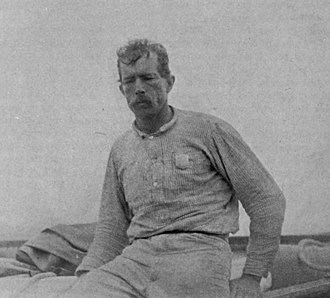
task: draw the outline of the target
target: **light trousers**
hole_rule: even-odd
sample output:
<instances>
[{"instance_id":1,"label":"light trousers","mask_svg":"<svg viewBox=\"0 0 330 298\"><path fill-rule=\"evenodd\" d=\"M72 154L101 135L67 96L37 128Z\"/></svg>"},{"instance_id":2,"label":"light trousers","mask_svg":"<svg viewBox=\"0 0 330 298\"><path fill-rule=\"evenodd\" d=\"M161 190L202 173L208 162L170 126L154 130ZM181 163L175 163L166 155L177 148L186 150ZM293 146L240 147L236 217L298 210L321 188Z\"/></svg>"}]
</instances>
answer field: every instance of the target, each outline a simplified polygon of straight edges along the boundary
<instances>
[{"instance_id":1,"label":"light trousers","mask_svg":"<svg viewBox=\"0 0 330 298\"><path fill-rule=\"evenodd\" d=\"M93 270L79 278L76 284L67 292L65 297L80 297L145 298L172 298L176 297L185 298L230 297L229 283L232 253L228 243L224 238L197 233L180 233L176 234L164 234L145 239L136 240L129 246L124 249L121 255L97 269Z\"/></svg>"}]
</instances>

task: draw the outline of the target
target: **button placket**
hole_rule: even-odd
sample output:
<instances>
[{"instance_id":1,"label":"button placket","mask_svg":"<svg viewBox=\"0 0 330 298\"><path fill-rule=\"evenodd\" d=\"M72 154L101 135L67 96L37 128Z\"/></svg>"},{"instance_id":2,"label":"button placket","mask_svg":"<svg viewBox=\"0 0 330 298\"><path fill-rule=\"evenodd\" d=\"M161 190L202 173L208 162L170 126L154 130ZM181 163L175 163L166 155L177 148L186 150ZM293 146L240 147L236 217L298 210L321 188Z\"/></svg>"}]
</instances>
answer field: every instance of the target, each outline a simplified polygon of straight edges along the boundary
<instances>
[{"instance_id":1,"label":"button placket","mask_svg":"<svg viewBox=\"0 0 330 298\"><path fill-rule=\"evenodd\" d=\"M154 158L152 161L152 169L153 175L152 173L153 178L152 183L153 187L156 188L159 186L159 167L160 167L158 158Z\"/></svg>"},{"instance_id":2,"label":"button placket","mask_svg":"<svg viewBox=\"0 0 330 298\"><path fill-rule=\"evenodd\" d=\"M158 140L153 138L155 137L150 135L149 139L153 139L155 140L153 142L149 142L148 145L148 153L151 160L151 171L152 179L151 183L153 188L158 188L160 184L160 176L161 164L159 164L159 159L161 155L159 144Z\"/></svg>"}]
</instances>

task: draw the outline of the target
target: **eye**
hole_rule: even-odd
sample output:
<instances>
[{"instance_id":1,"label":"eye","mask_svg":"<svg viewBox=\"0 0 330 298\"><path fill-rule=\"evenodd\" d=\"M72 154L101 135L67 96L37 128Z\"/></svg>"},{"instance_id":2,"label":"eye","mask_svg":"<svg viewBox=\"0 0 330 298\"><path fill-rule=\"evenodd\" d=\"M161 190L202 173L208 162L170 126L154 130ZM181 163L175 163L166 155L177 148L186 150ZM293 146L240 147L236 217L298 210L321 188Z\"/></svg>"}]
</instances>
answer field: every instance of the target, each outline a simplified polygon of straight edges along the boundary
<instances>
[{"instance_id":1,"label":"eye","mask_svg":"<svg viewBox=\"0 0 330 298\"><path fill-rule=\"evenodd\" d=\"M156 78L152 75L145 75L147 76L143 76L143 79L147 81L153 80Z\"/></svg>"},{"instance_id":2,"label":"eye","mask_svg":"<svg viewBox=\"0 0 330 298\"><path fill-rule=\"evenodd\" d=\"M125 85L133 83L135 80L132 78L128 79L125 79L123 82Z\"/></svg>"}]
</instances>

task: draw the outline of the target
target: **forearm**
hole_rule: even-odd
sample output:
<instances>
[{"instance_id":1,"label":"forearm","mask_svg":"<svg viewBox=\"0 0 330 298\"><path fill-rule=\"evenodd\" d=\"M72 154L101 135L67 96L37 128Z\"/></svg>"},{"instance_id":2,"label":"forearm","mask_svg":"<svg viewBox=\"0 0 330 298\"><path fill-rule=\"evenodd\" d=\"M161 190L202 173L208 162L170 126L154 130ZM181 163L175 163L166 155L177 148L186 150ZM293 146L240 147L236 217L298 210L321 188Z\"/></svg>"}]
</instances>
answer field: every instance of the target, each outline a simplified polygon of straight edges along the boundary
<instances>
[{"instance_id":1,"label":"forearm","mask_svg":"<svg viewBox=\"0 0 330 298\"><path fill-rule=\"evenodd\" d=\"M243 272L247 274L266 277L269 270L272 265L279 247L280 242L281 230L284 217L285 201L283 194L280 193L277 197L269 198L265 199L264 206L259 210L253 212L251 216L249 244L247 248L247 260Z\"/></svg>"},{"instance_id":2,"label":"forearm","mask_svg":"<svg viewBox=\"0 0 330 298\"><path fill-rule=\"evenodd\" d=\"M128 243L127 231L129 224L129 212L122 189L121 184L118 179L115 164L111 153L109 160L105 177L103 188L98 222L96 227L94 239L88 251L87 255L83 260L81 264L76 270L76 274L79 275L79 272L92 270L92 269L97 268L110 261L120 254L123 249Z\"/></svg>"},{"instance_id":3,"label":"forearm","mask_svg":"<svg viewBox=\"0 0 330 298\"><path fill-rule=\"evenodd\" d=\"M128 245L128 240L126 234L126 226L125 222L124 222L116 227L110 222L106 220L100 220L96 228L94 240L89 249L87 256L83 260L80 266L77 268L76 272L78 275L80 271L89 271L95 268L97 268L110 261L120 254L124 247Z\"/></svg>"}]
</instances>

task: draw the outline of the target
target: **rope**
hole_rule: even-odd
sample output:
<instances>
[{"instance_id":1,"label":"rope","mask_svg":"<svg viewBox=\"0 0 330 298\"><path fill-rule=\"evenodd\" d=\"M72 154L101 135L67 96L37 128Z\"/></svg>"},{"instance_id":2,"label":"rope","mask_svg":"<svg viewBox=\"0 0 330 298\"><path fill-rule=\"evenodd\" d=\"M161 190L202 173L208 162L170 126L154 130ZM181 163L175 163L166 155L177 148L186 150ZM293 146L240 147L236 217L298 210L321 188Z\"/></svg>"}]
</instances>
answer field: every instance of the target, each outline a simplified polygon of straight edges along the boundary
<instances>
[{"instance_id":1,"label":"rope","mask_svg":"<svg viewBox=\"0 0 330 298\"><path fill-rule=\"evenodd\" d=\"M300 260L310 267L317 270L322 271L329 271L330 273L330 243L324 243L311 239L302 239L298 244L298 250L299 248L298 255L300 259ZM318 262L319 263L315 263L310 260L310 258L314 258L315 261L315 258ZM328 262L324 265L320 264L326 260ZM319 260L316 259L319 258Z\"/></svg>"}]
</instances>

